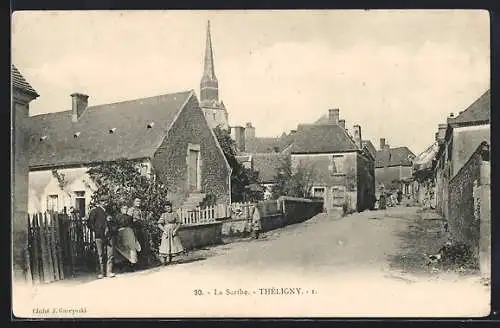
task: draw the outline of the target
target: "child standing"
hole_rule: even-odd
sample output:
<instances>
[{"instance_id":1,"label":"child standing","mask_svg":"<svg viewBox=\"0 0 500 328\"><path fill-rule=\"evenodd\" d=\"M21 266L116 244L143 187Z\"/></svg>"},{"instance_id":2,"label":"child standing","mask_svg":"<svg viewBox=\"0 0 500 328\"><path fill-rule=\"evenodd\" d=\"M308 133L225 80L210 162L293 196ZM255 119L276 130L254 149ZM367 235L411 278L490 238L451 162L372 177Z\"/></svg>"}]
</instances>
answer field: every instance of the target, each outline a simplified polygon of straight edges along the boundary
<instances>
[{"instance_id":1,"label":"child standing","mask_svg":"<svg viewBox=\"0 0 500 328\"><path fill-rule=\"evenodd\" d=\"M161 243L159 249L160 259L163 265L171 262L173 256L183 252L184 250L183 246L177 233L180 226L177 214L172 211L172 204L168 201L165 206L165 212L161 214L160 218L158 221L158 225L162 232Z\"/></svg>"},{"instance_id":2,"label":"child standing","mask_svg":"<svg viewBox=\"0 0 500 328\"><path fill-rule=\"evenodd\" d=\"M252 231L253 237L254 239L258 239L260 234L261 234L262 228L261 220L259 212L257 206L254 206L253 208L252 221Z\"/></svg>"}]
</instances>

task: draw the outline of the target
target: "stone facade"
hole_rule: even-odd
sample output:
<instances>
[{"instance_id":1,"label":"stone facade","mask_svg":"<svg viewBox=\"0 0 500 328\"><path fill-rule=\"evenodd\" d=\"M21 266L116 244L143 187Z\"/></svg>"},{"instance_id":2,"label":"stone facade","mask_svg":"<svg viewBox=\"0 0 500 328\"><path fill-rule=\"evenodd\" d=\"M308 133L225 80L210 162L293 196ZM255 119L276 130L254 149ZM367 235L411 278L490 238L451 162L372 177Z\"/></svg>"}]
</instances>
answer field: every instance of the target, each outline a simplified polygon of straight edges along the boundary
<instances>
[{"instance_id":1,"label":"stone facade","mask_svg":"<svg viewBox=\"0 0 500 328\"><path fill-rule=\"evenodd\" d=\"M152 161L155 172L160 179L165 182L172 193L172 198L174 206L179 204L189 192L187 182L187 172L186 157L189 144L199 146L200 152L200 161L199 165L201 176L201 183L199 192L215 195L218 203L230 203L230 178L231 172L213 132L207 124L203 124L203 114L198 105L196 98L192 97L173 125L167 137L156 152Z\"/></svg>"},{"instance_id":2,"label":"stone facade","mask_svg":"<svg viewBox=\"0 0 500 328\"><path fill-rule=\"evenodd\" d=\"M476 213L475 205L477 204L474 197L476 192L475 187L483 185L489 185L489 174L482 177L482 166L489 166L489 147L486 143L482 143L476 150L465 164L453 178L449 181L449 200L448 204L449 208L449 216L448 220L451 234L454 240L459 242L463 242L471 246L476 257L479 257L480 218Z\"/></svg>"},{"instance_id":3,"label":"stone facade","mask_svg":"<svg viewBox=\"0 0 500 328\"><path fill-rule=\"evenodd\" d=\"M313 181L312 185L313 193L317 193L320 188L323 190L324 204L326 210L328 211L347 204L349 209L360 211L373 207L375 194L374 185L374 174L373 161L368 159L358 152L351 152L324 154L292 154L292 167L296 169L300 165L308 169L313 170Z\"/></svg>"},{"instance_id":4,"label":"stone facade","mask_svg":"<svg viewBox=\"0 0 500 328\"><path fill-rule=\"evenodd\" d=\"M27 229L28 191L29 153L29 148L26 128L29 115L29 103L39 96L35 92L22 87L16 84L16 73L23 82L27 83L20 75L17 69L13 68L13 75L12 102L11 115L13 128L12 143L12 171L11 184L13 188L12 195L13 202L12 225L13 267L14 280L21 281L25 279L25 249L27 241Z\"/></svg>"}]
</instances>

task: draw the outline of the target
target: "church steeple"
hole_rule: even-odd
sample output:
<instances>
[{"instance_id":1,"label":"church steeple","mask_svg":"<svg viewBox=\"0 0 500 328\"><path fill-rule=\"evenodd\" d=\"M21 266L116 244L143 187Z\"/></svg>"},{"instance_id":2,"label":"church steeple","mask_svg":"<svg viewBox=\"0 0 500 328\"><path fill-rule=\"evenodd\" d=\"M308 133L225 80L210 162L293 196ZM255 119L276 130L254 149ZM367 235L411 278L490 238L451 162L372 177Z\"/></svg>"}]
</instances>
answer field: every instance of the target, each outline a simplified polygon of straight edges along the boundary
<instances>
[{"instance_id":1,"label":"church steeple","mask_svg":"<svg viewBox=\"0 0 500 328\"><path fill-rule=\"evenodd\" d=\"M218 93L218 81L215 75L213 53L211 38L210 27L210 22L209 20L207 26L206 39L206 43L204 63L204 72L201 80L200 87L200 99L202 103L207 101L211 102L219 100Z\"/></svg>"}]
</instances>

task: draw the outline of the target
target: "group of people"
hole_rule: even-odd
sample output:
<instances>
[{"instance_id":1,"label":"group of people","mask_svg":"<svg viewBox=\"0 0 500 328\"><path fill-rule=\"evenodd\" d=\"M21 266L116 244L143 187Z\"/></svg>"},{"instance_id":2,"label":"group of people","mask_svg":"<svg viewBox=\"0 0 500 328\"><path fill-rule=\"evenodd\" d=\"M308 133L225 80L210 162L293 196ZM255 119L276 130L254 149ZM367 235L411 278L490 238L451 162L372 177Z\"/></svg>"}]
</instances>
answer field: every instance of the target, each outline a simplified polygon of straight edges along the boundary
<instances>
[{"instance_id":1,"label":"group of people","mask_svg":"<svg viewBox=\"0 0 500 328\"><path fill-rule=\"evenodd\" d=\"M381 186L380 189L380 195L378 201L378 209L385 209L388 207L392 207L398 205L402 203L403 195L402 191L398 190L397 192L393 193L386 192L383 186Z\"/></svg>"},{"instance_id":2,"label":"group of people","mask_svg":"<svg viewBox=\"0 0 500 328\"><path fill-rule=\"evenodd\" d=\"M107 209L108 199L104 197L99 200L99 204L90 211L88 221L88 227L94 234L99 265L97 278L110 277L116 277L113 269L115 262L127 264L131 270L135 270L137 266L144 267L149 266L154 255L149 243L149 235L147 231L145 222L146 218L141 208L141 199L136 198L131 206L123 205L120 209L120 213L113 217ZM159 249L159 257L162 264L171 263L173 256L185 252L178 234L180 223L177 215L173 210L171 202L166 202L163 212L157 222L161 233L161 241Z\"/></svg>"}]
</instances>

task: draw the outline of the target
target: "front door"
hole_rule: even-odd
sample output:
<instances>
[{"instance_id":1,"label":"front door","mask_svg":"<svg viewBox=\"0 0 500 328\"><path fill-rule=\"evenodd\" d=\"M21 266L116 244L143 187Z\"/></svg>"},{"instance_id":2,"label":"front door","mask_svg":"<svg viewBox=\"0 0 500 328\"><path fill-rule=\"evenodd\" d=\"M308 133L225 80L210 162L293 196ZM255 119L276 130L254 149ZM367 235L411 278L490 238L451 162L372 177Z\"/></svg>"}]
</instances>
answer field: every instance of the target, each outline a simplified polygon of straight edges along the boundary
<instances>
[{"instance_id":1,"label":"front door","mask_svg":"<svg viewBox=\"0 0 500 328\"><path fill-rule=\"evenodd\" d=\"M199 151L190 149L189 151L188 158L188 182L189 190L191 191L195 191L199 189Z\"/></svg>"}]
</instances>

